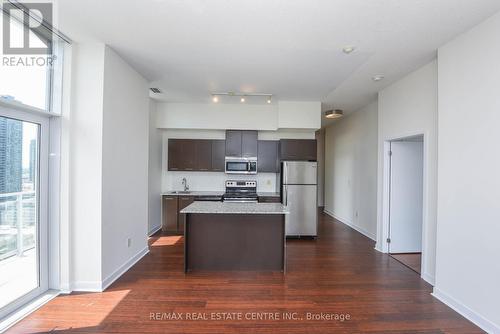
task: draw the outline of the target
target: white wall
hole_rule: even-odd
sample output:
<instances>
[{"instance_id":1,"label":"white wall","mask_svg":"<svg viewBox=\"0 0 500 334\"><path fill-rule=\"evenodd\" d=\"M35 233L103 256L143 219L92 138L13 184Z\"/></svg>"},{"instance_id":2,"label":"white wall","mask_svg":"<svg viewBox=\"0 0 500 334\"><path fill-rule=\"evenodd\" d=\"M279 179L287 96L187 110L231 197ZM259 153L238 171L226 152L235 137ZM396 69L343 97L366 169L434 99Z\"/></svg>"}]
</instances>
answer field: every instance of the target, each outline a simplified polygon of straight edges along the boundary
<instances>
[{"instance_id":1,"label":"white wall","mask_svg":"<svg viewBox=\"0 0 500 334\"><path fill-rule=\"evenodd\" d=\"M148 175L149 181L149 206L148 229L150 234L161 227L161 197L160 197L162 185L162 131L156 128L156 102L150 98L149 123L149 171Z\"/></svg>"},{"instance_id":2,"label":"white wall","mask_svg":"<svg viewBox=\"0 0 500 334\"><path fill-rule=\"evenodd\" d=\"M192 103L158 103L157 108L158 112L157 127L165 129L210 129L214 130L227 129L258 130L274 131L280 129L295 129L316 130L321 127L321 104L317 102L299 102L281 101L276 104L254 104Z\"/></svg>"},{"instance_id":3,"label":"white wall","mask_svg":"<svg viewBox=\"0 0 500 334\"><path fill-rule=\"evenodd\" d=\"M436 221L437 179L437 62L433 61L383 90L379 94L378 121L378 152L379 156L378 173L378 182L377 249L381 251L387 251L387 243L385 242L388 232L384 223L384 206L388 201L383 202L384 194L384 171L388 161L385 147L386 141L422 134L424 135L424 158L423 245L423 255L422 278L434 285L435 273Z\"/></svg>"},{"instance_id":4,"label":"white wall","mask_svg":"<svg viewBox=\"0 0 500 334\"><path fill-rule=\"evenodd\" d=\"M281 129L290 128L319 129L321 126L321 102L292 101L278 101L278 124L277 128Z\"/></svg>"},{"instance_id":5,"label":"white wall","mask_svg":"<svg viewBox=\"0 0 500 334\"><path fill-rule=\"evenodd\" d=\"M439 120L438 221L436 279L434 294L491 333L500 333L500 267L499 263L500 251L500 175L500 157L499 153L500 131L500 13L439 49Z\"/></svg>"},{"instance_id":6,"label":"white wall","mask_svg":"<svg viewBox=\"0 0 500 334\"><path fill-rule=\"evenodd\" d=\"M229 179L234 179L257 180L259 192L273 192L277 191L276 180L276 173L259 173L256 175L229 175L222 172L190 172L168 171L168 138L189 139L225 139L225 130L162 130L163 140L162 169L162 191L167 192L173 190L183 190L182 178L186 177L191 191L224 191L224 182ZM279 131L258 131L258 138L261 140L278 140L283 138L294 139L315 139L315 132L312 130L283 130Z\"/></svg>"},{"instance_id":7,"label":"white wall","mask_svg":"<svg viewBox=\"0 0 500 334\"><path fill-rule=\"evenodd\" d=\"M149 86L147 81L110 48L106 46L105 55L103 123L102 200L102 274L104 285L112 279L114 274L139 254L143 254L148 248L147 240L148 228L148 194L149 118ZM129 248L127 241L128 237L132 240Z\"/></svg>"},{"instance_id":8,"label":"white wall","mask_svg":"<svg viewBox=\"0 0 500 334\"><path fill-rule=\"evenodd\" d=\"M105 49L103 44L88 44L82 45L74 44L72 55L72 86L71 117L68 121L70 129L69 176L69 183L70 255L70 285L66 288L70 289L74 286L85 288L95 286L94 282L100 282L101 278L101 202L102 172L102 119L104 72L104 55Z\"/></svg>"},{"instance_id":9,"label":"white wall","mask_svg":"<svg viewBox=\"0 0 500 334\"><path fill-rule=\"evenodd\" d=\"M377 169L377 103L375 102L366 107L339 120L326 128L325 143L325 211L336 218L371 238L375 240L376 232L376 219L377 185L376 181Z\"/></svg>"},{"instance_id":10,"label":"white wall","mask_svg":"<svg viewBox=\"0 0 500 334\"><path fill-rule=\"evenodd\" d=\"M147 251L148 209L148 156L149 106L148 83L113 51L102 43L97 44L73 44L72 72L71 111L67 120L70 129L69 176L70 262L70 284L64 283L64 290L97 291L101 290L118 277L139 257ZM132 242L128 248L127 238L131 238Z\"/></svg>"}]
</instances>

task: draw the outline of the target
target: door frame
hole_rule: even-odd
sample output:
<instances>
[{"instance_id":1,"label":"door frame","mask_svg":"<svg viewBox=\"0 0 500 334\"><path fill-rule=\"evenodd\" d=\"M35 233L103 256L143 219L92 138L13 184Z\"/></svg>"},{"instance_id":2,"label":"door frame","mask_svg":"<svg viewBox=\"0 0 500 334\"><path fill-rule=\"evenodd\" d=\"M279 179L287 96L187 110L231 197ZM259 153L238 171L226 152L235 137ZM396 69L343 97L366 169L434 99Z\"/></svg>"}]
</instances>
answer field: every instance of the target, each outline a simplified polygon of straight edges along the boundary
<instances>
[{"instance_id":1,"label":"door frame","mask_svg":"<svg viewBox=\"0 0 500 334\"><path fill-rule=\"evenodd\" d=\"M37 262L39 273L39 285L38 287L8 304L0 310L0 320L6 316L35 298L48 291L49 281L49 248L48 241L49 223L48 219L49 213L48 209L49 199L49 130L49 118L29 112L8 108L0 105L0 116L27 122L38 124L40 129L39 134L39 184L37 196L39 200L38 203L38 236L37 234L39 248L37 254Z\"/></svg>"},{"instance_id":2,"label":"door frame","mask_svg":"<svg viewBox=\"0 0 500 334\"><path fill-rule=\"evenodd\" d=\"M425 280L428 249L428 242L427 242L429 230L428 210L429 184L429 174L428 170L429 152L429 134L425 131L417 131L419 132L405 134L405 135L387 138L383 140L382 193L381 203L382 207L381 245L376 247L382 252L389 254L389 244L387 240L390 236L390 197L391 175L391 166L390 147L391 142L421 136L423 137L423 185L422 220L422 245L421 268L420 276Z\"/></svg>"}]
</instances>

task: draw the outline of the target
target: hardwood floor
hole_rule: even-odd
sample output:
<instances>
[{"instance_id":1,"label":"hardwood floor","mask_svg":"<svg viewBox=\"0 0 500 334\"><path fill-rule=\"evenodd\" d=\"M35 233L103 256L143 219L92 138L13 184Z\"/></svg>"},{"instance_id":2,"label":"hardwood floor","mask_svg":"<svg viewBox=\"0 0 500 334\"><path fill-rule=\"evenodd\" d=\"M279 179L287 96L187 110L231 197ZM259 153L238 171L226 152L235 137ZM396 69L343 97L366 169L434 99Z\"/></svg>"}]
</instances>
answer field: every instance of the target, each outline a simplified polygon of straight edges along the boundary
<instances>
[{"instance_id":1,"label":"hardwood floor","mask_svg":"<svg viewBox=\"0 0 500 334\"><path fill-rule=\"evenodd\" d=\"M391 254L391 256L395 259L413 270L417 273L421 274L421 253L406 253L402 254Z\"/></svg>"},{"instance_id":2,"label":"hardwood floor","mask_svg":"<svg viewBox=\"0 0 500 334\"><path fill-rule=\"evenodd\" d=\"M103 293L76 293L56 298L13 327L9 332L16 333L63 332L90 333L353 333L483 333L480 329L431 296L431 287L410 269L388 256L373 250L374 242L346 226L322 214L320 218L320 233L317 240L294 240L287 242L287 274L248 272L216 273L193 273L185 275L183 271L183 245L181 237L159 236L151 238L151 252ZM222 312L241 312L242 320L186 320L187 313L199 313L210 318L212 311L222 317ZM297 320L245 320L247 316L264 316L274 312L295 314ZM350 320L306 320L308 312L316 314L323 313L349 315ZM179 313L184 319L164 319L171 312ZM164 313L163 320L150 320L151 313Z\"/></svg>"}]
</instances>

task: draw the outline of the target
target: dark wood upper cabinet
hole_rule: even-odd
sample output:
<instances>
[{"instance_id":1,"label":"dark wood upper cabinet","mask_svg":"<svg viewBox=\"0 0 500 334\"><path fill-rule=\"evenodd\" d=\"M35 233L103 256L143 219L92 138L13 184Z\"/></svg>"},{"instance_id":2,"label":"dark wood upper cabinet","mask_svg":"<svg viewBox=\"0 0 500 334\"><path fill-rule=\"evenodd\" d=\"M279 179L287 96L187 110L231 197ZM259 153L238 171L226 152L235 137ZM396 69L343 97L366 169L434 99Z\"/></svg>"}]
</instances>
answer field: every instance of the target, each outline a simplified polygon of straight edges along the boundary
<instances>
[{"instance_id":1,"label":"dark wood upper cabinet","mask_svg":"<svg viewBox=\"0 0 500 334\"><path fill-rule=\"evenodd\" d=\"M257 131L230 130L229 130L226 130L226 144L225 155L232 157L257 157L258 146L257 143L258 134Z\"/></svg>"},{"instance_id":2,"label":"dark wood upper cabinet","mask_svg":"<svg viewBox=\"0 0 500 334\"><path fill-rule=\"evenodd\" d=\"M236 157L240 157L242 152L242 136L241 131L235 130L227 130L226 133L225 155L225 156Z\"/></svg>"},{"instance_id":3,"label":"dark wood upper cabinet","mask_svg":"<svg viewBox=\"0 0 500 334\"><path fill-rule=\"evenodd\" d=\"M242 131L242 143L241 156L244 157L257 157L258 153L258 132L256 131Z\"/></svg>"},{"instance_id":4,"label":"dark wood upper cabinet","mask_svg":"<svg viewBox=\"0 0 500 334\"><path fill-rule=\"evenodd\" d=\"M195 140L187 139L169 139L168 144L168 170L176 171L177 170L194 170L196 166L196 162L195 157L196 147Z\"/></svg>"},{"instance_id":5,"label":"dark wood upper cabinet","mask_svg":"<svg viewBox=\"0 0 500 334\"><path fill-rule=\"evenodd\" d=\"M212 155L211 170L214 171L221 172L225 171L225 155L226 141L224 140L212 140Z\"/></svg>"},{"instance_id":6,"label":"dark wood upper cabinet","mask_svg":"<svg viewBox=\"0 0 500 334\"><path fill-rule=\"evenodd\" d=\"M225 140L183 139L168 139L168 171L217 171L222 172L224 171L225 149Z\"/></svg>"},{"instance_id":7,"label":"dark wood upper cabinet","mask_svg":"<svg viewBox=\"0 0 500 334\"><path fill-rule=\"evenodd\" d=\"M288 139L281 139L279 147L279 154L280 160L308 160L313 161L317 160L317 145L316 140Z\"/></svg>"},{"instance_id":8,"label":"dark wood upper cabinet","mask_svg":"<svg viewBox=\"0 0 500 334\"><path fill-rule=\"evenodd\" d=\"M195 140L195 162L196 160L195 170L200 171L210 171L212 168L212 140Z\"/></svg>"},{"instance_id":9,"label":"dark wood upper cabinet","mask_svg":"<svg viewBox=\"0 0 500 334\"><path fill-rule=\"evenodd\" d=\"M167 159L168 166L168 170L171 171L179 170L179 161L177 158L180 154L181 153L177 151L180 149L180 145L178 145L175 139L169 139L168 142L168 161Z\"/></svg>"},{"instance_id":10,"label":"dark wood upper cabinet","mask_svg":"<svg viewBox=\"0 0 500 334\"><path fill-rule=\"evenodd\" d=\"M279 168L279 164L278 153L279 141L262 140L258 140L258 155L257 168L258 172L265 172L274 173L278 172Z\"/></svg>"}]
</instances>

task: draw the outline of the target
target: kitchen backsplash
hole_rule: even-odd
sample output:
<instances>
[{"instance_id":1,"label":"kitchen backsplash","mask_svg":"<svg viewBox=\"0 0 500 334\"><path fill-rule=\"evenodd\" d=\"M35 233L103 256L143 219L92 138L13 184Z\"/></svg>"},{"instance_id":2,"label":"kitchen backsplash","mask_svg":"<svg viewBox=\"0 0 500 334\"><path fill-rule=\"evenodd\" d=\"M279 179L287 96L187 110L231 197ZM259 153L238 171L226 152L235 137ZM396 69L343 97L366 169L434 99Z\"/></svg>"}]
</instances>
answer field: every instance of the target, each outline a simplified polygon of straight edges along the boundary
<instances>
[{"instance_id":1,"label":"kitchen backsplash","mask_svg":"<svg viewBox=\"0 0 500 334\"><path fill-rule=\"evenodd\" d=\"M163 171L163 178L162 191L165 192L173 190L183 190L182 179L185 177L191 191L224 191L225 186L224 184L226 180L257 180L258 192L276 192L276 173L260 173L256 175L231 175L223 173L211 172L185 172Z\"/></svg>"}]
</instances>

